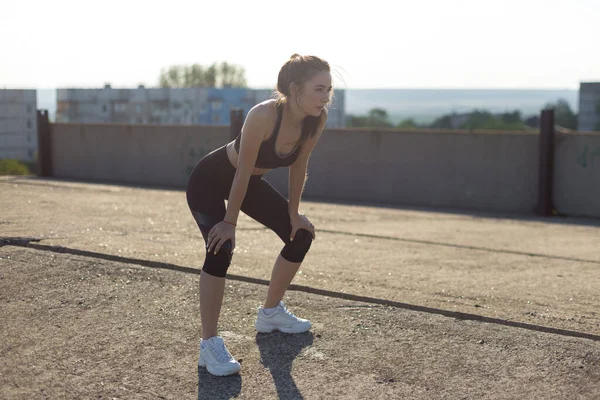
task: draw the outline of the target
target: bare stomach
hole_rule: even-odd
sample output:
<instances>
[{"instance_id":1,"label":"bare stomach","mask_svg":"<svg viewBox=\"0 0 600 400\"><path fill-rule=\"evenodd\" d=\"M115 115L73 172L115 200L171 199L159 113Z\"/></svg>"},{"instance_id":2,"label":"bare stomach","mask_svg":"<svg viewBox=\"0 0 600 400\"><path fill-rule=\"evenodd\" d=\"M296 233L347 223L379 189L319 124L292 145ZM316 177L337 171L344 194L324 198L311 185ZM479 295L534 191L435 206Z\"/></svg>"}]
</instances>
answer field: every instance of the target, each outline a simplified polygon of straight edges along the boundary
<instances>
[{"instance_id":1,"label":"bare stomach","mask_svg":"<svg viewBox=\"0 0 600 400\"><path fill-rule=\"evenodd\" d=\"M228 158L230 162L234 168L237 168L238 155L236 151L234 146L234 142L230 142L226 147L226 150ZM252 171L252 175L261 175L266 173L270 171L271 169L258 168L254 167Z\"/></svg>"}]
</instances>

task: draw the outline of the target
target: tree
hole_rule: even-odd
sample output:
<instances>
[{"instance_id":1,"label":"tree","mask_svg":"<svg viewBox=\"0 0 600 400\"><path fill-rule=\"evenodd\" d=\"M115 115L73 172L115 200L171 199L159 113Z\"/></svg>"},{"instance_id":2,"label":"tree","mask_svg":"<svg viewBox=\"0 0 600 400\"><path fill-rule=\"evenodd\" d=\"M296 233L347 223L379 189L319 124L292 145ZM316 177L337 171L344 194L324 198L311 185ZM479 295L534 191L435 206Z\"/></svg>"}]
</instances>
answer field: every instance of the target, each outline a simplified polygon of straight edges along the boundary
<instances>
[{"instance_id":1,"label":"tree","mask_svg":"<svg viewBox=\"0 0 600 400\"><path fill-rule=\"evenodd\" d=\"M466 121L459 127L465 129L494 129L499 128L499 125L501 125L500 121L496 120L492 114L488 111L484 111L474 110L468 117Z\"/></svg>"},{"instance_id":2,"label":"tree","mask_svg":"<svg viewBox=\"0 0 600 400\"><path fill-rule=\"evenodd\" d=\"M387 111L384 109L379 108L375 108L370 110L368 116L369 126L374 127L392 127L392 125L389 121Z\"/></svg>"},{"instance_id":3,"label":"tree","mask_svg":"<svg viewBox=\"0 0 600 400\"><path fill-rule=\"evenodd\" d=\"M400 122L397 126L398 128L407 129L417 128L418 126L412 118L408 119L405 119Z\"/></svg>"},{"instance_id":4,"label":"tree","mask_svg":"<svg viewBox=\"0 0 600 400\"><path fill-rule=\"evenodd\" d=\"M504 122L509 124L520 123L522 120L522 116L520 110L516 110L512 112L507 112L500 115L500 117Z\"/></svg>"},{"instance_id":5,"label":"tree","mask_svg":"<svg viewBox=\"0 0 600 400\"><path fill-rule=\"evenodd\" d=\"M393 127L393 124L389 122L389 118L386 110L379 108L372 108L366 116L359 116L349 115L347 125L350 127L358 127L381 128L389 128Z\"/></svg>"},{"instance_id":6,"label":"tree","mask_svg":"<svg viewBox=\"0 0 600 400\"><path fill-rule=\"evenodd\" d=\"M237 67L235 65L231 65L225 62L220 65L220 80L221 78L220 86L225 87L245 87L246 85L245 72L243 68Z\"/></svg>"},{"instance_id":7,"label":"tree","mask_svg":"<svg viewBox=\"0 0 600 400\"><path fill-rule=\"evenodd\" d=\"M544 109L554 109L554 118L555 124L568 129L577 130L577 115L571 109L568 102L564 99L560 98L556 103L547 103L544 107Z\"/></svg>"},{"instance_id":8,"label":"tree","mask_svg":"<svg viewBox=\"0 0 600 400\"><path fill-rule=\"evenodd\" d=\"M165 88L202 87L247 87L244 68L239 66L224 62L219 64L215 63L207 67L199 64L195 64L187 66L183 65L174 65L166 69L161 70L159 78L159 86Z\"/></svg>"},{"instance_id":9,"label":"tree","mask_svg":"<svg viewBox=\"0 0 600 400\"><path fill-rule=\"evenodd\" d=\"M537 115L533 115L528 117L524 120L525 125L531 128L540 128L540 117Z\"/></svg>"},{"instance_id":10,"label":"tree","mask_svg":"<svg viewBox=\"0 0 600 400\"><path fill-rule=\"evenodd\" d=\"M349 127L368 127L368 118L365 116L357 116L350 114L348 115L347 116L347 124L345 124Z\"/></svg>"},{"instance_id":11,"label":"tree","mask_svg":"<svg viewBox=\"0 0 600 400\"><path fill-rule=\"evenodd\" d=\"M451 114L453 115L447 115L437 118L430 126L431 128L442 129L451 129L453 128L452 123L452 116L456 114Z\"/></svg>"},{"instance_id":12,"label":"tree","mask_svg":"<svg viewBox=\"0 0 600 400\"><path fill-rule=\"evenodd\" d=\"M467 120L459 127L462 129L480 129L503 130L519 130L524 128L524 124L521 120L521 113L518 111L496 115L484 110L475 110L469 115Z\"/></svg>"}]
</instances>

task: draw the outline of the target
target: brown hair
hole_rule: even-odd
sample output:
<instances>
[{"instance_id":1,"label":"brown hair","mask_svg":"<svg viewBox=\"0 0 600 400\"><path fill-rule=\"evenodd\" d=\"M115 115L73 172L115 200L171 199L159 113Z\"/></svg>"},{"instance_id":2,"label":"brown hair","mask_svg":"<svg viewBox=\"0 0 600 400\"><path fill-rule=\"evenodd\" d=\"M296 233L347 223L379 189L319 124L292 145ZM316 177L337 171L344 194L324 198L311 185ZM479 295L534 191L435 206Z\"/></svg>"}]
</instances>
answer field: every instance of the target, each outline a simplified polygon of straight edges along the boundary
<instances>
[{"instance_id":1,"label":"brown hair","mask_svg":"<svg viewBox=\"0 0 600 400\"><path fill-rule=\"evenodd\" d=\"M293 54L290 58L281 68L278 75L277 87L277 104L284 104L291 95L290 90L290 85L294 82L301 90L304 83L310 79L318 72L330 72L330 66L328 62L316 56ZM323 110L320 116L306 116L302 122L301 135L298 141L299 145L303 143L310 137L316 134L318 127L326 120L326 110ZM329 102L326 107L330 105Z\"/></svg>"}]
</instances>

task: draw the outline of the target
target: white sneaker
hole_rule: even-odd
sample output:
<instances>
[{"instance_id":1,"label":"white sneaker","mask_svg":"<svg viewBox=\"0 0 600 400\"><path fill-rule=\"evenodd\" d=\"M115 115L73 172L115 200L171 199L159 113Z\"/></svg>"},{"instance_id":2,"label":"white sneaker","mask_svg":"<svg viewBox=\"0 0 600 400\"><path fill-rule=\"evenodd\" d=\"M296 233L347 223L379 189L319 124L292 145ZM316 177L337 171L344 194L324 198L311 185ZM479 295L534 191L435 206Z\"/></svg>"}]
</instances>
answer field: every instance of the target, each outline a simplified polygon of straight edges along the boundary
<instances>
[{"instance_id":1,"label":"white sneaker","mask_svg":"<svg viewBox=\"0 0 600 400\"><path fill-rule=\"evenodd\" d=\"M214 336L207 340L201 340L200 351L198 363L198 367L206 367L209 373L218 376L225 376L234 374L240 372L241 366L233 357L226 347L222 338L218 336ZM203 341L206 345L202 346Z\"/></svg>"},{"instance_id":2,"label":"white sneaker","mask_svg":"<svg viewBox=\"0 0 600 400\"><path fill-rule=\"evenodd\" d=\"M312 326L309 320L296 317L291 311L287 310L282 300L275 309L267 314L262 306L258 308L258 313L255 325L256 331L263 333L268 333L277 330L286 333L300 333L308 331Z\"/></svg>"}]
</instances>

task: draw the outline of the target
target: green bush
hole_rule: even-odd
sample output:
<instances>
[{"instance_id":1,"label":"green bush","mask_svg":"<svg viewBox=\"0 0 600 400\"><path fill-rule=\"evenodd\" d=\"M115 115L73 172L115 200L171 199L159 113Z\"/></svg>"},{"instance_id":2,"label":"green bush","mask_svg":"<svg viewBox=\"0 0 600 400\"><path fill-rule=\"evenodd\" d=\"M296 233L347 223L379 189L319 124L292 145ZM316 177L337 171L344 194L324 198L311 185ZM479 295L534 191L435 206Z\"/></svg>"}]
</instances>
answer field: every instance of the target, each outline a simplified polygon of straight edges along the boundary
<instances>
[{"instance_id":1,"label":"green bush","mask_svg":"<svg viewBox=\"0 0 600 400\"><path fill-rule=\"evenodd\" d=\"M28 167L22 162L18 160L10 159L0 159L0 175L30 175L31 173Z\"/></svg>"}]
</instances>

